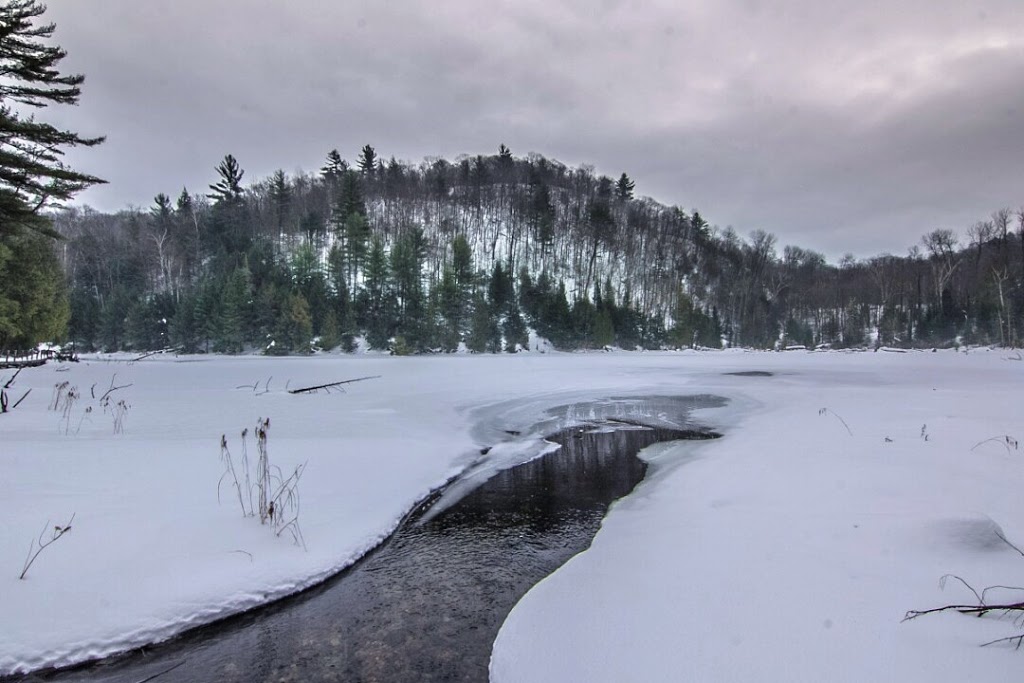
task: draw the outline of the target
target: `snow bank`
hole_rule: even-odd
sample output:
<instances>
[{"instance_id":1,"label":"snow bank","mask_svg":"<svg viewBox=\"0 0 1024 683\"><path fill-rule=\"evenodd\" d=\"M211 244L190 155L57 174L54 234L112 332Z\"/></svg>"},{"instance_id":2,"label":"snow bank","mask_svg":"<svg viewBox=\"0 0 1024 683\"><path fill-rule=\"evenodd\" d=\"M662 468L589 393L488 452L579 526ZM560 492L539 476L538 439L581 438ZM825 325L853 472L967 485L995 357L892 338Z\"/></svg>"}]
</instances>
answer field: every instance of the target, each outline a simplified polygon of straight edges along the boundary
<instances>
[{"instance_id":1,"label":"snow bank","mask_svg":"<svg viewBox=\"0 0 1024 683\"><path fill-rule=\"evenodd\" d=\"M979 584L1016 583L1024 561L992 536L995 523L1012 539L1022 540L1021 456L983 438L1005 434L1024 436L1020 416L1023 364L1004 361L1000 352L877 354L725 352L695 353L518 354L396 358L371 355L273 359L155 356L137 363L106 359L24 371L13 388L34 390L17 410L0 418L0 496L6 512L0 531L0 673L75 662L149 642L306 586L346 565L384 537L417 499L467 466L482 472L537 455L524 433L542 421L586 417L550 413L551 407L608 396L713 393L732 398L729 407L702 414L727 437L715 442L650 449L651 473L635 495L615 506L592 547L534 589L512 613L495 646L491 676L496 680L812 680L1007 678L1022 661L1007 650L977 648L979 642L1015 633L1011 623L946 615L900 625L903 611L965 598L953 585L939 592L937 577L951 571ZM238 461L241 431L261 417L270 417L269 456L285 470L309 461L300 487L306 551L242 514L226 488L217 502L220 436L224 433ZM17 579L32 537L76 513L74 529L42 554L23 582ZM121 435L95 400L114 379L129 407ZM47 407L54 385L66 380L82 394L66 421ZM346 386L345 394L290 395L289 388L370 375L382 378ZM722 372L773 371L773 377L725 376Z\"/></svg>"},{"instance_id":2,"label":"snow bank","mask_svg":"<svg viewBox=\"0 0 1024 683\"><path fill-rule=\"evenodd\" d=\"M491 665L492 681L794 681L1013 680L1019 677L1022 656L1010 647L980 648L981 643L1023 632L1009 620L969 618L952 612L901 624L905 611L976 600L953 578L940 590L939 577L952 572L980 587L996 584L1023 585L1024 560L997 537L997 532L1024 544L1024 453L985 439L1005 435L1024 437L1024 363L1007 362L999 352L893 354L765 354L749 357L752 367L776 372L775 377L700 378L701 389L728 395L739 391L757 402L719 441L662 448L653 457L655 468L634 495L613 507L592 547L533 589L513 610L496 640ZM1020 601L1021 591L1002 592L988 599ZM716 360L686 358L686 366L708 367ZM666 466L687 459L685 467Z\"/></svg>"}]
</instances>

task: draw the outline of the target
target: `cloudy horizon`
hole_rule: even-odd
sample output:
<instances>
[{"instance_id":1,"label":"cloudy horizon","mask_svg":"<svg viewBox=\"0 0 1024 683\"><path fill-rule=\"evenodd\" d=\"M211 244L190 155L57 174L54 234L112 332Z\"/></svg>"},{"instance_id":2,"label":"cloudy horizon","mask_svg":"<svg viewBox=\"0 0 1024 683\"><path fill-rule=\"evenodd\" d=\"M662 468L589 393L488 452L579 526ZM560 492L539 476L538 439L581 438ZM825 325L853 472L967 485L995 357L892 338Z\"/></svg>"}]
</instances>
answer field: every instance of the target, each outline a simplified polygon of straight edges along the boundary
<instances>
[{"instance_id":1,"label":"cloudy horizon","mask_svg":"<svg viewBox=\"0 0 1024 683\"><path fill-rule=\"evenodd\" d=\"M46 18L57 23L55 42L69 51L61 70L86 74L80 106L47 109L44 119L88 135L107 135L106 144L68 154L71 165L110 181L77 197L101 211L149 205L156 193L205 192L224 153L236 155L251 182L278 170L315 172L333 147L351 161L368 142L383 156L417 162L425 157L493 153L502 142L518 156L535 152L573 166L585 163L612 177L626 171L636 182L637 193L691 210L744 236L757 229L774 233L780 242L821 251L834 261L844 254L905 253L926 231L947 227L960 233L998 208L1024 206L1024 30L1024 4L1016 0L906 0L896 10L887 2L731 0L727 2L521 1L481 4L457 0L423 3L360 0L336 5L304 0L179 1L160 5L129 0L51 0Z\"/></svg>"}]
</instances>

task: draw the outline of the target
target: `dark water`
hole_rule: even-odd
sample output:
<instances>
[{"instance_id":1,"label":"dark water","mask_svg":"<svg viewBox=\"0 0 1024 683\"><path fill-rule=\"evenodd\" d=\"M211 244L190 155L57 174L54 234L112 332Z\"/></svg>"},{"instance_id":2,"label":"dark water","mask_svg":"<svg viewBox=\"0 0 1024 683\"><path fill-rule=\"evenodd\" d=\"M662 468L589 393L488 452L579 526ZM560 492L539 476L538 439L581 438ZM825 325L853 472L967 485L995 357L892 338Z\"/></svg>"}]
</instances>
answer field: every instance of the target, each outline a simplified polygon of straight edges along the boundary
<instances>
[{"instance_id":1,"label":"dark water","mask_svg":"<svg viewBox=\"0 0 1024 683\"><path fill-rule=\"evenodd\" d=\"M647 466L634 455L653 442L715 436L706 432L642 428L616 421L599 430L567 430L550 438L563 446L558 451L500 473L443 512L423 522L423 517L436 497L421 504L386 543L337 578L301 595L192 632L166 644L79 669L36 674L26 680L139 682L152 679L164 683L176 681L260 682L267 681L354 681L400 683L404 681L486 681L491 646L506 615L526 591L574 555L588 548L611 502L629 493L643 477Z\"/></svg>"}]
</instances>

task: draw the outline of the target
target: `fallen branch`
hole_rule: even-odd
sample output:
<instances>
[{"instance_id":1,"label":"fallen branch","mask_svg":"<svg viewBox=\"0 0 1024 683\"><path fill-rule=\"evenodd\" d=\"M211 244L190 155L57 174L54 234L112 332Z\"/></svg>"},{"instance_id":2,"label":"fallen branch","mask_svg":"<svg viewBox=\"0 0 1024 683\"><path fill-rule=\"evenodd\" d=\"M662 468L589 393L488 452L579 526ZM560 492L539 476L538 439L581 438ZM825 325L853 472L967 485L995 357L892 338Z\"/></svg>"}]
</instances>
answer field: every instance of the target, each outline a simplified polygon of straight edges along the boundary
<instances>
[{"instance_id":1,"label":"fallen branch","mask_svg":"<svg viewBox=\"0 0 1024 683\"><path fill-rule=\"evenodd\" d=\"M112 377L110 386L105 393L101 395L99 400L102 402L105 398L115 391L116 391L130 387L134 385L130 383L125 385L117 386L113 385L116 378L116 372Z\"/></svg>"},{"instance_id":2,"label":"fallen branch","mask_svg":"<svg viewBox=\"0 0 1024 683\"><path fill-rule=\"evenodd\" d=\"M179 350L173 347L169 347L164 349L156 350L145 353L129 361L128 360L129 364L142 360L155 355L167 353L173 351Z\"/></svg>"},{"instance_id":3,"label":"fallen branch","mask_svg":"<svg viewBox=\"0 0 1024 683\"><path fill-rule=\"evenodd\" d=\"M379 378L382 376L370 376L336 382L290 390L288 390L288 393L293 394L314 393L320 390L328 390L346 384Z\"/></svg>"},{"instance_id":4,"label":"fallen branch","mask_svg":"<svg viewBox=\"0 0 1024 683\"><path fill-rule=\"evenodd\" d=\"M35 545L35 539L30 545L29 554L26 559L22 572L19 576L19 580L23 580L31 566L42 551L72 529L71 525L75 516L74 512L66 525L62 526L59 525L55 526L50 539L44 541L43 536L49 526L49 520L46 524L39 537L39 548L32 552Z\"/></svg>"},{"instance_id":5,"label":"fallen branch","mask_svg":"<svg viewBox=\"0 0 1024 683\"><path fill-rule=\"evenodd\" d=\"M28 396L32 389L30 387L25 393L18 401L14 403L14 405L10 407L10 411L18 407L23 400Z\"/></svg>"},{"instance_id":6,"label":"fallen branch","mask_svg":"<svg viewBox=\"0 0 1024 683\"><path fill-rule=\"evenodd\" d=\"M15 372L11 378L4 384L3 388L6 389L12 388L11 387L16 378L23 368L19 367Z\"/></svg>"},{"instance_id":7,"label":"fallen branch","mask_svg":"<svg viewBox=\"0 0 1024 683\"><path fill-rule=\"evenodd\" d=\"M1012 621L1019 627L1024 623L1024 601L998 604L987 604L986 600L989 592L997 590L1016 591L1024 591L1022 587L999 585L988 586L979 593L971 584L957 575L947 574L940 578L939 586L944 589L947 579L952 578L958 581L973 594L977 602L973 604L950 604L935 608L923 610L911 610L906 612L902 621L909 621L922 616L949 611L955 611L961 614L982 617L993 612L1005 615L1016 613ZM1024 633L997 639L982 644L982 647L1002 643L1016 643L1016 649L1020 649L1024 640ZM996 536L1018 553L1024 556L1024 552L1005 537L1000 531L996 531Z\"/></svg>"},{"instance_id":8,"label":"fallen branch","mask_svg":"<svg viewBox=\"0 0 1024 683\"><path fill-rule=\"evenodd\" d=\"M1019 650L1024 640L1024 634L1013 636L998 639L984 643L981 646L983 647L1000 643L1016 641L1015 649Z\"/></svg>"},{"instance_id":9,"label":"fallen branch","mask_svg":"<svg viewBox=\"0 0 1024 683\"><path fill-rule=\"evenodd\" d=\"M910 610L905 615L903 621L911 620L925 615L947 611L955 610L963 614L975 615L980 617L990 612L997 612L1024 611L1024 602L993 605L974 604L976 605L948 605L936 608L925 610Z\"/></svg>"}]
</instances>

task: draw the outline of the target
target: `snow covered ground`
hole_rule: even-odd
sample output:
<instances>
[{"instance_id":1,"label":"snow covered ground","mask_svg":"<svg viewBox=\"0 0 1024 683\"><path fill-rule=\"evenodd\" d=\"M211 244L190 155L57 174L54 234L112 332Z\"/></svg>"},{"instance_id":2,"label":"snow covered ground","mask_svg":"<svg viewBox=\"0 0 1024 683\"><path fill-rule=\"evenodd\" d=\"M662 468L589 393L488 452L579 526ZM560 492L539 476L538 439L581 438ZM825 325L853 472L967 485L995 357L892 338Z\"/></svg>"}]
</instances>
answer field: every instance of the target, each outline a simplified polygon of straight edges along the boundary
<instances>
[{"instance_id":1,"label":"snow covered ground","mask_svg":"<svg viewBox=\"0 0 1024 683\"><path fill-rule=\"evenodd\" d=\"M514 356L245 358L155 356L136 363L105 359L24 371L9 393L32 392L16 410L0 418L0 493L5 519L0 529L0 673L73 662L148 642L310 584L353 560L387 534L415 500L480 458L480 447L506 442L487 456L508 463L535 455L537 440L504 432L530 429L550 406L613 395L713 393L731 398L730 406L697 415L727 433L720 441L655 447L644 453L654 465L635 494L614 506L591 548L533 589L512 612L496 642L490 670L494 681L751 680L1006 680L1017 673L1023 660L1010 648L979 648L979 643L1018 633L1012 622L945 614L900 624L904 611L973 599L961 585L937 586L940 575L954 572L978 586L1023 583L1024 558L997 538L996 529L1024 545L1024 451L1009 451L989 437L1024 437L1024 366L999 351L919 353L730 353L519 354ZM242 514L226 486L217 501L221 433L238 461L242 431L268 416L270 459L285 470L309 461L300 486L306 551ZM41 554L24 581L17 580L32 538L75 513L73 529ZM96 399L113 383L129 406L121 435ZM380 378L349 385L345 394L290 395L290 388L380 374ZM67 416L47 409L55 384L66 381L81 393ZM729 376L722 372L773 371L772 377Z\"/></svg>"}]
</instances>

